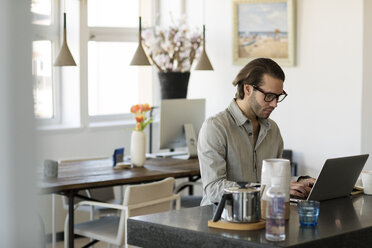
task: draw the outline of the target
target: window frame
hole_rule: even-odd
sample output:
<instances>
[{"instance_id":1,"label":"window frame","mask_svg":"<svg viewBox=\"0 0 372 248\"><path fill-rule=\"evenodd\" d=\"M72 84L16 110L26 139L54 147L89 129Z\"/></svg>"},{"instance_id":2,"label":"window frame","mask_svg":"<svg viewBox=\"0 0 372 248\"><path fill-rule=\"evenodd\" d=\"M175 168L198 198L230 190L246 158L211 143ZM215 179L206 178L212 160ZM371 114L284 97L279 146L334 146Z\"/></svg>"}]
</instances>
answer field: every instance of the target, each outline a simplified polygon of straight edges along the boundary
<instances>
[{"instance_id":1,"label":"window frame","mask_svg":"<svg viewBox=\"0 0 372 248\"><path fill-rule=\"evenodd\" d=\"M46 40L51 42L51 58L52 78L51 76L52 84L53 113L53 118L39 118L35 117L35 120L38 126L42 127L60 124L62 116L61 115L61 99L62 99L60 87L61 80L61 76L60 69L54 66L53 65L55 59L60 45L59 36L61 30L60 25L61 7L56 0L51 0L51 25L40 25L31 23L32 29L32 42L37 41L41 41Z\"/></svg>"},{"instance_id":2,"label":"window frame","mask_svg":"<svg viewBox=\"0 0 372 248\"><path fill-rule=\"evenodd\" d=\"M73 110L72 115L77 116L76 119L66 119L65 112L71 110L66 108L67 95L65 95L63 83L65 71L62 67L56 67L52 65L53 100L54 108L54 117L50 119L42 118L35 118L38 129L47 131L60 130L82 130L93 127L134 125L135 121L131 113L101 115L93 116L89 115L88 75L88 41L109 42L138 42L138 26L134 27L88 27L88 0L81 0L76 4L64 6L62 1L52 0L51 25L40 25L32 24L33 30L33 36L32 41L41 40L50 40L52 43L52 64L58 54L62 40L63 24L63 12L65 12L70 16L76 14L76 27L71 27L71 21L68 25L68 32L75 29L79 31L77 39L69 40L70 47L76 42L78 49L78 54L73 54L77 63L77 81L79 92L77 98L78 108ZM161 0L152 0L151 21L151 25L157 25L156 13L159 13ZM155 70L151 67L152 86L156 81L156 77ZM154 102L157 101L154 92L155 88L152 88L152 97Z\"/></svg>"},{"instance_id":3,"label":"window frame","mask_svg":"<svg viewBox=\"0 0 372 248\"><path fill-rule=\"evenodd\" d=\"M82 126L95 126L100 123L116 122L120 121L124 123L134 123L132 113L114 114L90 116L89 113L89 104L88 81L88 44L90 41L107 42L138 42L138 27L92 27L88 26L88 7L87 5L89 0L81 0L80 3L80 53L81 63L80 72L81 94L81 114ZM155 13L157 13L159 8L159 0L154 0L152 10L152 23L154 23L155 17ZM153 91L151 95L154 95Z\"/></svg>"}]
</instances>

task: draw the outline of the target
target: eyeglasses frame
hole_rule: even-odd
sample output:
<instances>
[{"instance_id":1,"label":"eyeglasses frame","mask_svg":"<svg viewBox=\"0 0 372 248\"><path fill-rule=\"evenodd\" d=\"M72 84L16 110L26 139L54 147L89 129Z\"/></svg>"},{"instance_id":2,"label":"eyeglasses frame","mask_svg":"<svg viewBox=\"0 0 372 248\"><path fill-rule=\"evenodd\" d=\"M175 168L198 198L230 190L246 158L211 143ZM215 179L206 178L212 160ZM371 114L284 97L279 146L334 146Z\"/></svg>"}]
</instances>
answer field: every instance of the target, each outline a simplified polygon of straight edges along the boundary
<instances>
[{"instance_id":1,"label":"eyeglasses frame","mask_svg":"<svg viewBox=\"0 0 372 248\"><path fill-rule=\"evenodd\" d=\"M271 92L267 92L263 91L260 87L256 85L252 85L253 89L258 91L262 93L263 95L264 93L264 101L267 102L271 102L276 99L278 103L283 101L288 95L283 89L283 92L280 94L276 94ZM275 95L275 99L274 97L271 101L266 100L266 99L269 94L274 95ZM284 95L283 100L282 98L279 102L279 97L281 96Z\"/></svg>"}]
</instances>

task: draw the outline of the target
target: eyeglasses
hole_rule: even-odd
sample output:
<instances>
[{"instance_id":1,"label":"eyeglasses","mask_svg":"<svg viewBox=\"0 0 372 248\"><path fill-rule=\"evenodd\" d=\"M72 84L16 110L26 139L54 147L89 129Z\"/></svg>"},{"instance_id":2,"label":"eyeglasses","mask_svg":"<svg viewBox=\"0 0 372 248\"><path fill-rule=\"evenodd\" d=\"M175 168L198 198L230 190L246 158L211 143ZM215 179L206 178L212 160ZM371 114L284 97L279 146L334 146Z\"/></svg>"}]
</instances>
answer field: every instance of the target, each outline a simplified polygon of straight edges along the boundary
<instances>
[{"instance_id":1,"label":"eyeglasses","mask_svg":"<svg viewBox=\"0 0 372 248\"><path fill-rule=\"evenodd\" d=\"M281 102L286 98L287 94L283 89L283 93L279 94L277 94L269 92L267 93L265 92L257 86L256 85L252 85L253 88L258 91L264 94L264 101L267 102L271 102L275 99L277 99L277 102Z\"/></svg>"}]
</instances>

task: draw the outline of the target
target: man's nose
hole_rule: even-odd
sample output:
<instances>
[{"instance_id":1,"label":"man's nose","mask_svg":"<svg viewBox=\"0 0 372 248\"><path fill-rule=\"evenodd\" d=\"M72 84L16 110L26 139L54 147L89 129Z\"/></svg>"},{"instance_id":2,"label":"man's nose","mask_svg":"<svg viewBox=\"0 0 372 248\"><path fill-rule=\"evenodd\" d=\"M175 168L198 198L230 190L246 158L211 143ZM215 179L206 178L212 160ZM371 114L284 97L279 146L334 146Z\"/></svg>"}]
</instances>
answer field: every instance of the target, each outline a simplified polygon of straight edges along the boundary
<instances>
[{"instance_id":1,"label":"man's nose","mask_svg":"<svg viewBox=\"0 0 372 248\"><path fill-rule=\"evenodd\" d=\"M276 98L272 101L271 101L269 105L272 107L276 108L278 103L278 98Z\"/></svg>"}]
</instances>

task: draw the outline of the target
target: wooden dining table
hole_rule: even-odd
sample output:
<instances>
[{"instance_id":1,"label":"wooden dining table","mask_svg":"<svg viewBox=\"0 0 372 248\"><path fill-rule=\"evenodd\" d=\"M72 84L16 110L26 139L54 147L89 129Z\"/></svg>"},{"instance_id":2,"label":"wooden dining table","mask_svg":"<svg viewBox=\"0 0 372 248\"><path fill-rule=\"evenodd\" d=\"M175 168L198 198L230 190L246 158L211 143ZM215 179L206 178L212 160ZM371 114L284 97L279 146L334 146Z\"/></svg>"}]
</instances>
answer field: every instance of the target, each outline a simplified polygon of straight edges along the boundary
<instances>
[{"instance_id":1,"label":"wooden dining table","mask_svg":"<svg viewBox=\"0 0 372 248\"><path fill-rule=\"evenodd\" d=\"M69 229L69 247L74 248L74 200L76 196L87 200L87 196L78 195L78 191L88 189L117 186L118 185L132 184L150 182L164 179L168 177L181 178L187 178L191 181L197 180L200 176L199 162L197 158L185 160L170 158L157 158L147 159L144 167L116 168L112 167L112 158L103 158L105 159L83 160L79 160L71 162L58 164L58 178L46 178L41 176L38 182L38 186L42 194L50 194L55 193L68 197Z\"/></svg>"}]
</instances>

